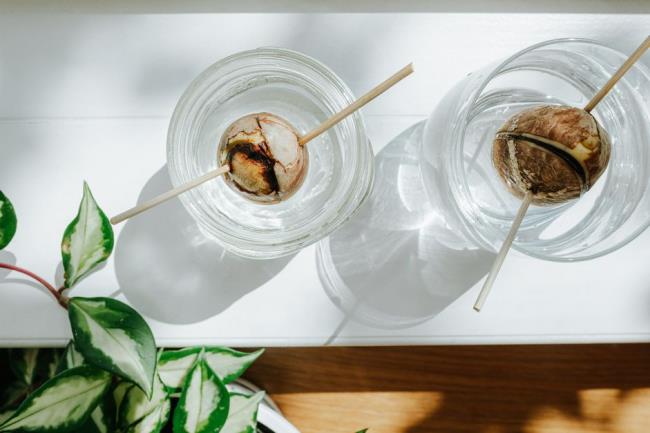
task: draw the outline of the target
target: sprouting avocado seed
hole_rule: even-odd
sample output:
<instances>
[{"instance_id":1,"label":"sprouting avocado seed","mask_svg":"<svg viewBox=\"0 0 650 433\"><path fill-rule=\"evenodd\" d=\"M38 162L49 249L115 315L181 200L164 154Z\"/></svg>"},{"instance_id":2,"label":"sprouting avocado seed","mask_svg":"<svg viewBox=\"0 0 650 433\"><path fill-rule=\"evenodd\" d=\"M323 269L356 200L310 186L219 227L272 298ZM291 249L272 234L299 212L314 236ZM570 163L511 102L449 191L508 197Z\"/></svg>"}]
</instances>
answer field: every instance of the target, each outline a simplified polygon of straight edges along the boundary
<instances>
[{"instance_id":1,"label":"sprouting avocado seed","mask_svg":"<svg viewBox=\"0 0 650 433\"><path fill-rule=\"evenodd\" d=\"M308 163L308 154L306 148L299 143L299 134L286 120L269 113L253 113L245 116L237 120L228 127L221 139L218 151L218 161L220 165L229 164L230 170L224 177L228 184L247 198L261 203L276 203L289 197L301 186L306 174Z\"/></svg>"},{"instance_id":2,"label":"sprouting avocado seed","mask_svg":"<svg viewBox=\"0 0 650 433\"><path fill-rule=\"evenodd\" d=\"M493 143L492 158L494 166L510 191L521 199L528 192L532 192L532 203L540 205L561 203L578 197L592 187L606 168L610 157L610 140L606 132L589 112L578 108L566 106L539 106L522 111L509 118L499 130Z\"/></svg>"}]
</instances>

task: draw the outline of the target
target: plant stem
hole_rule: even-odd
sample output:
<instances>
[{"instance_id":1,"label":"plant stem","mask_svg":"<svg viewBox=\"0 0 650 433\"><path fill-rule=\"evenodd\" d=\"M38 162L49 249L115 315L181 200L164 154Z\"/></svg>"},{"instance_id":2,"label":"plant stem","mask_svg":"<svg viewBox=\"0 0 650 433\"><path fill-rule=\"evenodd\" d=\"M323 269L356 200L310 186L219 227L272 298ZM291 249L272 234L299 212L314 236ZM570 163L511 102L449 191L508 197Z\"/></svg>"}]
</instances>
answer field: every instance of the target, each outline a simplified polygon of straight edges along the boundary
<instances>
[{"instance_id":1,"label":"plant stem","mask_svg":"<svg viewBox=\"0 0 650 433\"><path fill-rule=\"evenodd\" d=\"M61 306L66 309L68 308L69 298L60 293L60 292L44 279L28 270L10 264L4 263L0 263L0 268L4 268L21 273L35 280L45 287L56 299Z\"/></svg>"}]
</instances>

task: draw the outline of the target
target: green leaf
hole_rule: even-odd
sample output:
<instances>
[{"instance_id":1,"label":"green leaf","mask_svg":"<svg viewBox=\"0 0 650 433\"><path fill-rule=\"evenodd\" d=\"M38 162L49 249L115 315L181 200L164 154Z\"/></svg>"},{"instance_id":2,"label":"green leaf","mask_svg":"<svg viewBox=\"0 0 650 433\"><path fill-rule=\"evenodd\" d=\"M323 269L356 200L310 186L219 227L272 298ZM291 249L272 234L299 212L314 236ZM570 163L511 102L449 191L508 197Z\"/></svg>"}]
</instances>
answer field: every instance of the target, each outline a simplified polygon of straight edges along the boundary
<instances>
[{"instance_id":1,"label":"green leaf","mask_svg":"<svg viewBox=\"0 0 650 433\"><path fill-rule=\"evenodd\" d=\"M115 406L112 394L110 391L106 393L92 412L84 424L76 431L79 433L113 433L116 431L115 426Z\"/></svg>"},{"instance_id":2,"label":"green leaf","mask_svg":"<svg viewBox=\"0 0 650 433\"><path fill-rule=\"evenodd\" d=\"M158 377L154 383L153 393L150 399L140 388L133 387L128 390L121 401L118 417L119 419L118 424L123 428L133 426L141 421L152 412L159 408L165 401L169 399L167 391Z\"/></svg>"},{"instance_id":3,"label":"green leaf","mask_svg":"<svg viewBox=\"0 0 650 433\"><path fill-rule=\"evenodd\" d=\"M357 432L355 433L366 433L368 430L368 428L366 428L361 430L360 430Z\"/></svg>"},{"instance_id":4,"label":"green leaf","mask_svg":"<svg viewBox=\"0 0 650 433\"><path fill-rule=\"evenodd\" d=\"M21 380L17 380L7 385L4 385L2 390L0 392L0 411L17 408L27 396L30 392L31 388L30 385L26 384Z\"/></svg>"},{"instance_id":5,"label":"green leaf","mask_svg":"<svg viewBox=\"0 0 650 433\"><path fill-rule=\"evenodd\" d=\"M199 359L187 374L173 419L173 433L218 433L226 422L229 409L229 393L220 379L210 368L205 360Z\"/></svg>"},{"instance_id":6,"label":"green leaf","mask_svg":"<svg viewBox=\"0 0 650 433\"><path fill-rule=\"evenodd\" d=\"M58 368L58 372L61 372L71 368L77 367L85 364L85 361L83 357L76 348L74 344L74 341L70 341L67 346L61 359Z\"/></svg>"},{"instance_id":7,"label":"green leaf","mask_svg":"<svg viewBox=\"0 0 650 433\"><path fill-rule=\"evenodd\" d=\"M12 204L2 191L0 191L0 249L5 248L11 241L15 234L17 226L17 218Z\"/></svg>"},{"instance_id":8,"label":"green leaf","mask_svg":"<svg viewBox=\"0 0 650 433\"><path fill-rule=\"evenodd\" d=\"M4 412L0 412L0 424L4 422L8 419L13 415L14 411L10 410Z\"/></svg>"},{"instance_id":9,"label":"green leaf","mask_svg":"<svg viewBox=\"0 0 650 433\"><path fill-rule=\"evenodd\" d=\"M169 418L171 405L170 399L165 399L155 410L151 412L135 425L128 429L128 433L160 433L162 429L167 423Z\"/></svg>"},{"instance_id":10,"label":"green leaf","mask_svg":"<svg viewBox=\"0 0 650 433\"><path fill-rule=\"evenodd\" d=\"M259 392L251 396L235 393L230 393L230 406L227 420L221 432L224 433L255 433L257 424L257 414L260 402L264 399L265 392Z\"/></svg>"},{"instance_id":11,"label":"green leaf","mask_svg":"<svg viewBox=\"0 0 650 433\"><path fill-rule=\"evenodd\" d=\"M89 416L86 421L81 427L77 429L72 431L72 433L102 433L95 424ZM97 408L94 409L97 410Z\"/></svg>"},{"instance_id":12,"label":"green leaf","mask_svg":"<svg viewBox=\"0 0 650 433\"><path fill-rule=\"evenodd\" d=\"M35 432L70 431L81 426L109 388L111 381L111 377L109 373L91 366L82 366L65 371L44 384L28 397L19 407L13 415L0 426L0 431L13 431L17 430Z\"/></svg>"},{"instance_id":13,"label":"green leaf","mask_svg":"<svg viewBox=\"0 0 650 433\"><path fill-rule=\"evenodd\" d=\"M127 392L122 401L119 414L119 424L123 430L128 432L149 433L156 433L160 432L167 422L169 418L171 403L168 393L158 377L154 383L154 391L150 400L139 388L133 387Z\"/></svg>"},{"instance_id":14,"label":"green leaf","mask_svg":"<svg viewBox=\"0 0 650 433\"><path fill-rule=\"evenodd\" d=\"M70 288L102 262L110 256L114 243L114 237L111 225L105 214L97 205L87 184L84 182L83 197L77 215L67 227L64 233L61 246L62 258L64 273L64 287Z\"/></svg>"},{"instance_id":15,"label":"green leaf","mask_svg":"<svg viewBox=\"0 0 650 433\"><path fill-rule=\"evenodd\" d=\"M104 396L96 408L92 411L89 419L86 423L92 423L99 433L113 433L115 430L115 406L112 395L108 391Z\"/></svg>"},{"instance_id":16,"label":"green leaf","mask_svg":"<svg viewBox=\"0 0 650 433\"><path fill-rule=\"evenodd\" d=\"M32 348L28 349L11 349L9 361L10 367L15 376L31 389L49 379L53 377L57 372L57 367L59 363L60 353L59 349L37 349Z\"/></svg>"},{"instance_id":17,"label":"green leaf","mask_svg":"<svg viewBox=\"0 0 650 433\"><path fill-rule=\"evenodd\" d=\"M129 390L135 386L130 382L119 382L112 392L115 406L116 413L119 414L121 409L121 405L125 397Z\"/></svg>"},{"instance_id":18,"label":"green leaf","mask_svg":"<svg viewBox=\"0 0 650 433\"><path fill-rule=\"evenodd\" d=\"M246 370L264 351L263 349L250 353L239 352L228 348L217 347L207 348L195 347L172 351L163 352L158 363L159 374L165 386L172 390L179 390L183 383L189 369L194 365L201 350L204 349L204 358L210 367L221 379L226 384L232 382L243 374Z\"/></svg>"},{"instance_id":19,"label":"green leaf","mask_svg":"<svg viewBox=\"0 0 650 433\"><path fill-rule=\"evenodd\" d=\"M110 416L105 412L104 408L100 405L98 405L91 414L90 419L86 422L91 422L100 433L110 433L114 431L110 429L110 424L111 420Z\"/></svg>"},{"instance_id":20,"label":"green leaf","mask_svg":"<svg viewBox=\"0 0 650 433\"><path fill-rule=\"evenodd\" d=\"M134 309L119 301L109 298L90 298L72 297L69 303L69 315L75 346L87 362L104 369L133 382L149 395L151 394L156 363L156 349L153 334L145 321Z\"/></svg>"},{"instance_id":21,"label":"green leaf","mask_svg":"<svg viewBox=\"0 0 650 433\"><path fill-rule=\"evenodd\" d=\"M32 385L36 379L39 354L39 349L35 348L31 348L29 349L12 349L10 352L10 367L16 377L27 385Z\"/></svg>"},{"instance_id":22,"label":"green leaf","mask_svg":"<svg viewBox=\"0 0 650 433\"><path fill-rule=\"evenodd\" d=\"M46 380L48 380L55 376L59 372L57 367L61 364L62 352L60 349L48 349L46 350L41 350L41 354L39 356L37 371L38 375L42 376Z\"/></svg>"}]
</instances>

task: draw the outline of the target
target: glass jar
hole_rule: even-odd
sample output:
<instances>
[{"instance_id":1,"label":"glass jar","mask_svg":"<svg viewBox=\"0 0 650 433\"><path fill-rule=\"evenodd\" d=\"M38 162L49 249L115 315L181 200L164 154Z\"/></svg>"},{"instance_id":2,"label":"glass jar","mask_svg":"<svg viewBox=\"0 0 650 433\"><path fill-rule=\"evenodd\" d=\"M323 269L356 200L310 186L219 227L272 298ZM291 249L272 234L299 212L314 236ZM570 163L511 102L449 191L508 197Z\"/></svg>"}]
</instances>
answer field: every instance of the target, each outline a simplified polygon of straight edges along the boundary
<instances>
[{"instance_id":1,"label":"glass jar","mask_svg":"<svg viewBox=\"0 0 650 433\"><path fill-rule=\"evenodd\" d=\"M534 45L501 62L489 66L469 75L449 91L426 122L421 145L422 174L429 198L444 213L446 222L452 229L460 231L477 246L493 251L498 249L505 238L521 202L504 187L491 162L492 141L497 130L508 117L528 107L543 104L560 104L583 107L628 57L624 54L597 42L579 39L558 39ZM513 247L528 255L547 260L570 261L591 259L616 250L638 236L650 224L650 197L647 193L650 176L650 69L641 61L634 66L591 113L611 136L611 159L605 173L592 188L579 199L554 206L530 206Z\"/></svg>"},{"instance_id":2,"label":"glass jar","mask_svg":"<svg viewBox=\"0 0 650 433\"><path fill-rule=\"evenodd\" d=\"M232 253L251 258L273 258L291 254L331 233L356 211L371 189L373 177L373 154L360 113L356 112L308 144L309 166L305 181L298 191L285 201L277 204L261 204L249 200L226 185L222 178L210 181L182 195L180 200L198 223L204 233L215 239ZM168 166L172 184L177 186L217 167L217 147L224 130L235 120L250 113L270 112L288 120L303 135L355 100L352 92L334 72L316 60L300 53L280 48L261 48L232 55L214 64L196 78L182 96L173 114L169 128L167 148Z\"/></svg>"}]
</instances>

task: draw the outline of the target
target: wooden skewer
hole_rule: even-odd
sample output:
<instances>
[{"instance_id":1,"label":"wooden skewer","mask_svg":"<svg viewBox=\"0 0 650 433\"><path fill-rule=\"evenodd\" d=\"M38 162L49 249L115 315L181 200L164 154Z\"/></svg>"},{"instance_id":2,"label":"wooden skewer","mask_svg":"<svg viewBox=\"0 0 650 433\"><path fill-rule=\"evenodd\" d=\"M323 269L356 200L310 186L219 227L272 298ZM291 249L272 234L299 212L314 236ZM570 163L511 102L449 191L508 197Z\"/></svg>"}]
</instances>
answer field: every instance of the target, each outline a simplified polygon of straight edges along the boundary
<instances>
[{"instance_id":1,"label":"wooden skewer","mask_svg":"<svg viewBox=\"0 0 650 433\"><path fill-rule=\"evenodd\" d=\"M188 182L159 195L148 201L132 208L115 216L110 219L111 224L115 225L141 213L164 202L185 192L207 181L227 173L230 169L228 165L224 165Z\"/></svg>"},{"instance_id":2,"label":"wooden skewer","mask_svg":"<svg viewBox=\"0 0 650 433\"><path fill-rule=\"evenodd\" d=\"M414 71L412 63L405 67L342 110L332 116L316 128L303 136L299 140L299 144L304 146L310 141L324 132L389 89ZM110 219L111 224L116 225L126 220L162 203L200 185L210 180L227 173L230 169L228 165L224 165L199 177L166 192L115 216Z\"/></svg>"},{"instance_id":3,"label":"wooden skewer","mask_svg":"<svg viewBox=\"0 0 650 433\"><path fill-rule=\"evenodd\" d=\"M473 308L478 312L481 310L504 261L509 251L530 204L532 200L533 196L532 192L528 191L524 198L519 209L508 234L498 253L476 301Z\"/></svg>"},{"instance_id":4,"label":"wooden skewer","mask_svg":"<svg viewBox=\"0 0 650 433\"><path fill-rule=\"evenodd\" d=\"M476 301L473 308L478 312L482 309L488 295L507 254L510 249L530 204L532 200L532 194L529 190L523 200L506 238L498 253ZM650 46L650 35L644 41L630 56L583 109L588 112L594 109L599 102L604 98L611 89L644 53Z\"/></svg>"},{"instance_id":5,"label":"wooden skewer","mask_svg":"<svg viewBox=\"0 0 650 433\"><path fill-rule=\"evenodd\" d=\"M381 83L347 107L332 116L315 129L300 138L299 144L304 145L330 128L335 125L354 112L373 100L400 81L409 75L414 71L412 63L406 66L383 82Z\"/></svg>"},{"instance_id":6,"label":"wooden skewer","mask_svg":"<svg viewBox=\"0 0 650 433\"><path fill-rule=\"evenodd\" d=\"M588 112L592 111L595 107L608 93L612 88L620 79L634 64L645 52L650 46L650 35L645 40L630 56L591 100L587 104L583 109Z\"/></svg>"}]
</instances>

